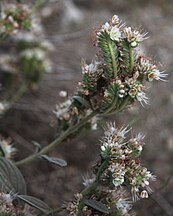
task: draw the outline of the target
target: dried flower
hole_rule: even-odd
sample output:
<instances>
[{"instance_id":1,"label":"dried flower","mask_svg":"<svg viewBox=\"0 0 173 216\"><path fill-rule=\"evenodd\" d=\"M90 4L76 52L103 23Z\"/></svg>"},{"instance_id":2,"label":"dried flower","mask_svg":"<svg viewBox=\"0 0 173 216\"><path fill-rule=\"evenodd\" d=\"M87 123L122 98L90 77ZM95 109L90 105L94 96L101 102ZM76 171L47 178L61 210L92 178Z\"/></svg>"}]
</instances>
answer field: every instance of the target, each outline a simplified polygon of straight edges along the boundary
<instances>
[{"instance_id":1,"label":"dried flower","mask_svg":"<svg viewBox=\"0 0 173 216\"><path fill-rule=\"evenodd\" d=\"M13 147L10 140L6 140L2 138L0 140L0 155L8 159L11 159L14 155L16 153L16 149Z\"/></svg>"}]
</instances>

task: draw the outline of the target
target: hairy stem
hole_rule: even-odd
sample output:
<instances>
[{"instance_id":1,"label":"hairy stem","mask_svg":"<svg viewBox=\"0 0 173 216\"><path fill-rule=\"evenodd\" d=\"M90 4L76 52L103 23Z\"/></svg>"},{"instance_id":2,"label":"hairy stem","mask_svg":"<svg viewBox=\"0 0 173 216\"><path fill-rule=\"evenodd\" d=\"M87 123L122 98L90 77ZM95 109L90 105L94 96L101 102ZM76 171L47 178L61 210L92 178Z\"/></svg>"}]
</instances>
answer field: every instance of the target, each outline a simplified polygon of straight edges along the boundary
<instances>
[{"instance_id":1,"label":"hairy stem","mask_svg":"<svg viewBox=\"0 0 173 216\"><path fill-rule=\"evenodd\" d=\"M16 166L20 167L21 166L25 164L30 163L34 161L40 157L40 156L49 152L53 149L59 144L66 139L72 134L78 130L83 126L93 117L98 113L98 110L95 110L89 115L85 117L85 118L75 125L69 128L65 131L56 139L48 145L46 146L40 151L25 158L20 161L16 162Z\"/></svg>"}]
</instances>

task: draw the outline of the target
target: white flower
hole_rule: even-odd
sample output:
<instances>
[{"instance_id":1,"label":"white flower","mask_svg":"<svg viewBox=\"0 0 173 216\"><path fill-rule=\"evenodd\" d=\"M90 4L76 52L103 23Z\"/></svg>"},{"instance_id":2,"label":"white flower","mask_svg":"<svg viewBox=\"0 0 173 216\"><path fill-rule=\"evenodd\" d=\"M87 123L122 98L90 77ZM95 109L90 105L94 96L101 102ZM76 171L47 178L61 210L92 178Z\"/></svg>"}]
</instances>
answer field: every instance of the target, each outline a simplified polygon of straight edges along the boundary
<instances>
[{"instance_id":1,"label":"white flower","mask_svg":"<svg viewBox=\"0 0 173 216\"><path fill-rule=\"evenodd\" d=\"M143 103L148 104L149 103L149 99L144 92L140 91L142 92L138 92L136 95L136 98L141 104L143 107Z\"/></svg>"},{"instance_id":2,"label":"white flower","mask_svg":"<svg viewBox=\"0 0 173 216\"><path fill-rule=\"evenodd\" d=\"M87 73L92 74L96 72L97 72L98 69L101 64L101 62L97 60L97 59L92 61L91 64L87 65L84 59L83 58L81 63L82 65L82 72L83 74Z\"/></svg>"},{"instance_id":3,"label":"white flower","mask_svg":"<svg viewBox=\"0 0 173 216\"><path fill-rule=\"evenodd\" d=\"M43 60L45 57L45 51L41 50L43 49L36 48L34 49L28 49L24 50L21 54L21 57L25 57L29 59L30 59L34 57L38 59L39 60Z\"/></svg>"},{"instance_id":4,"label":"white flower","mask_svg":"<svg viewBox=\"0 0 173 216\"><path fill-rule=\"evenodd\" d=\"M133 41L134 43L134 41L138 43L143 41L144 40L148 38L147 35L149 33L140 33L140 31L136 30L132 30L132 29L131 27L127 27L123 29L124 37L127 38L128 42L132 42L132 46L134 46ZM137 45L136 43L135 45Z\"/></svg>"},{"instance_id":5,"label":"white flower","mask_svg":"<svg viewBox=\"0 0 173 216\"><path fill-rule=\"evenodd\" d=\"M109 32L110 26L111 25L107 22L103 25L102 26L101 31L104 31Z\"/></svg>"},{"instance_id":6,"label":"white flower","mask_svg":"<svg viewBox=\"0 0 173 216\"><path fill-rule=\"evenodd\" d=\"M154 69L154 70L148 73L148 79L149 81L153 81L154 79L160 81L167 81L163 78L165 78L169 75L167 74L165 74L164 71L159 71L158 69Z\"/></svg>"},{"instance_id":7,"label":"white flower","mask_svg":"<svg viewBox=\"0 0 173 216\"><path fill-rule=\"evenodd\" d=\"M115 41L119 41L120 36L121 38L121 33L119 29L120 28L118 28L115 26L111 28L110 33L110 38Z\"/></svg>"}]
</instances>

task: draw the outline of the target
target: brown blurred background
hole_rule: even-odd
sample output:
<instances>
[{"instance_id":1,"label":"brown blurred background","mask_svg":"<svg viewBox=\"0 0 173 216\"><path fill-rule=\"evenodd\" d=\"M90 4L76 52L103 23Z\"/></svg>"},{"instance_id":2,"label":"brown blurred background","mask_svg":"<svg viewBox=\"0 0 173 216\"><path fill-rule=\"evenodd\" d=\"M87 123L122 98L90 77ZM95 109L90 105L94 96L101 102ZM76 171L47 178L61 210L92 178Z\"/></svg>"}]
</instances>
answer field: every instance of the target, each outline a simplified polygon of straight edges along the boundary
<instances>
[{"instance_id":1,"label":"brown blurred background","mask_svg":"<svg viewBox=\"0 0 173 216\"><path fill-rule=\"evenodd\" d=\"M140 27L141 26L149 33L150 38L142 44L141 48L150 56L164 64L164 69L169 75L169 82L158 82L152 83L149 87L148 94L150 98L150 104L143 108L139 105L114 117L117 124L126 124L133 122L134 131L138 132L142 132L146 135L145 140L146 144L142 157L143 164L144 164L157 175L157 182L153 182L153 188L155 192L150 199L139 201L136 205L136 209L137 215L148 216L169 216L173 215L173 136L173 78L172 74L173 64L173 0L167 0L74 0L74 2L67 0L61 0L48 3L39 11L45 30L45 35L39 35L53 43L55 49L50 55L53 65L53 72L45 75L39 86L38 90L25 93L19 101L13 105L12 109L0 120L0 132L6 136L12 137L18 150L17 159L21 159L32 152L34 148L31 142L36 141L42 145L46 145L54 139L56 134L56 119L53 113L55 105L63 101L59 96L59 91L63 90L67 91L70 96L76 89L76 84L81 78L80 60L83 56L89 63L97 50L92 46L91 37L91 31L96 27L112 17L112 15L116 14L129 25ZM42 199L52 207L55 207L72 198L74 194L82 189L82 177L98 159L99 140L103 130L91 131L81 135L73 141L69 141L58 146L50 155L64 158L68 163L67 168L61 168L51 165L44 161L39 161L22 168L28 187L28 194L37 196ZM22 1L25 3L31 3L35 1Z\"/></svg>"}]
</instances>

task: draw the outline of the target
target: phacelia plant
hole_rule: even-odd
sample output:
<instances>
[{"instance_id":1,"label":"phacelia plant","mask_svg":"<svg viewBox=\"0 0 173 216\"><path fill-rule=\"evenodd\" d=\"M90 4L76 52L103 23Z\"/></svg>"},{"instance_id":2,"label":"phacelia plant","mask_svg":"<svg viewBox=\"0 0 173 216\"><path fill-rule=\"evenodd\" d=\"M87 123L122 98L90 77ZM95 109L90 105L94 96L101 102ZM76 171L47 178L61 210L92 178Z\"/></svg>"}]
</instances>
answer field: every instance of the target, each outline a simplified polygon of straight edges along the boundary
<instances>
[{"instance_id":1,"label":"phacelia plant","mask_svg":"<svg viewBox=\"0 0 173 216\"><path fill-rule=\"evenodd\" d=\"M136 214L132 211L133 203L142 198L148 198L152 191L150 184L156 179L155 175L142 165L139 158L143 149L144 143L144 136L140 133L129 138L130 127L117 127L115 123L109 123L105 128L103 137L101 140L99 159L89 175L83 179L84 190L74 195L74 200L70 202L66 202L57 209L52 209L43 202L26 194L26 187L24 179L17 167L30 163L37 159L44 159L56 165L65 166L67 165L64 160L54 157L49 156L46 154L63 141L74 136L79 133L81 128L90 125L92 129L97 129L97 118L102 118L106 115L117 113L139 102L143 106L148 103L148 98L146 94L146 82L157 81L165 81L167 75L162 70L160 64L154 64L152 59L140 53L139 48L136 49L142 41L148 38L148 34L139 29L128 27L119 19L117 15L114 15L111 20L98 28L95 32L94 44L100 49L90 64L87 64L85 60L81 61L82 69L82 79L79 83L76 93L64 102L56 106L55 112L58 123L58 131L57 138L43 149L40 145L36 152L21 160L15 163L11 161L9 155L15 150L4 141L0 142L1 153L0 162L0 187L2 191L0 195L0 204L2 207L2 213L10 215L19 215L19 210L23 215L27 215L24 210L26 204L32 206L42 213L37 215L58 215L59 212L64 211L69 215L76 216L82 215L87 216L101 215L104 216L131 216ZM37 57L40 61L43 55L35 47L32 51L24 50L20 55L26 65L26 59L30 59L28 63ZM66 97L67 93L62 91L59 95ZM12 201L17 201L16 205Z\"/></svg>"}]
</instances>

